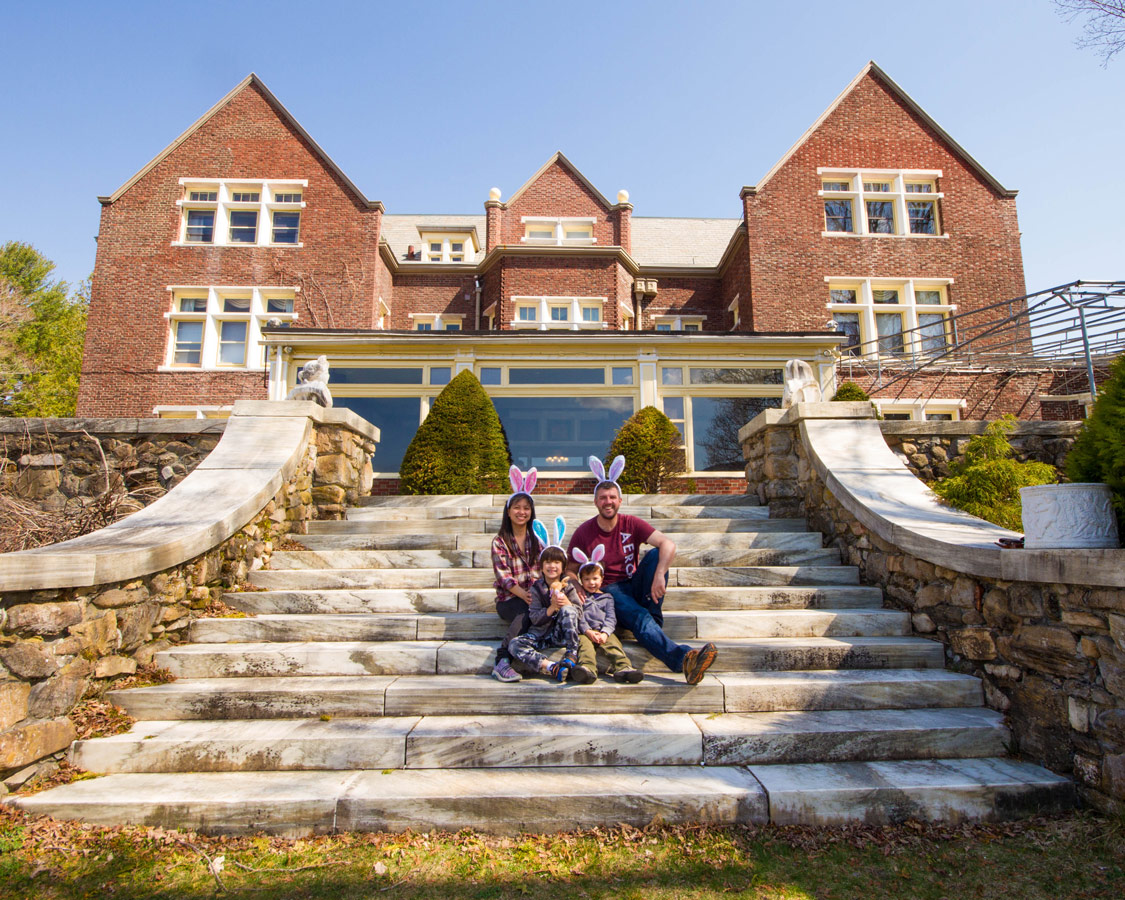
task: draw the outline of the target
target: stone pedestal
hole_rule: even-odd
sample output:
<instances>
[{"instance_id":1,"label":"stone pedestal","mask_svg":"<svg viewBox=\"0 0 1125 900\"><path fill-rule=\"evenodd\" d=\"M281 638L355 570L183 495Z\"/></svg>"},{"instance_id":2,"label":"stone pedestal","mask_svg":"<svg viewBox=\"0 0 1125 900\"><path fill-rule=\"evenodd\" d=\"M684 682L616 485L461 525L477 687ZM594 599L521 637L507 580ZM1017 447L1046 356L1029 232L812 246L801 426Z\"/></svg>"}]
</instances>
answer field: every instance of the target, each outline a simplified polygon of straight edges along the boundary
<instances>
[{"instance_id":1,"label":"stone pedestal","mask_svg":"<svg viewBox=\"0 0 1125 900\"><path fill-rule=\"evenodd\" d=\"M1026 549L1115 548L1119 546L1116 524L1109 488L1103 484L1075 483L1071 484L1043 485L1021 488L1022 518Z\"/></svg>"}]
</instances>

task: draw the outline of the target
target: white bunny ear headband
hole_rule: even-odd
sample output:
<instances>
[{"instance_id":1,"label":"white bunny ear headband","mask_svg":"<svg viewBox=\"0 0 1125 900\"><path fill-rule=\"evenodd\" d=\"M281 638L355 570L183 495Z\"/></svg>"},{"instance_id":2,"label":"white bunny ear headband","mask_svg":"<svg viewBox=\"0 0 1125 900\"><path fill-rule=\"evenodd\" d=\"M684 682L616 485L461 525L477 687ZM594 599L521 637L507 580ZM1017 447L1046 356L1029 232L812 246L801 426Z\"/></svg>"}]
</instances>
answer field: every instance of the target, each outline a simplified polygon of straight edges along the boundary
<instances>
[{"instance_id":1,"label":"white bunny ear headband","mask_svg":"<svg viewBox=\"0 0 1125 900\"><path fill-rule=\"evenodd\" d=\"M620 486L617 482L626 465L624 456L620 455L614 458L607 474L602 462L597 456L591 455L588 459L589 466L596 479L595 495L599 486L611 483L622 493Z\"/></svg>"},{"instance_id":2,"label":"white bunny ear headband","mask_svg":"<svg viewBox=\"0 0 1125 900\"><path fill-rule=\"evenodd\" d=\"M510 505L515 498L522 495L530 497L537 483L537 469L533 467L527 471L526 476L517 466L512 465L509 471L509 477L513 492L509 498L506 505Z\"/></svg>"},{"instance_id":3,"label":"white bunny ear headband","mask_svg":"<svg viewBox=\"0 0 1125 900\"><path fill-rule=\"evenodd\" d=\"M573 557L579 564L579 570L589 565L596 565L604 574L605 568L602 562L605 552L605 546L602 544L597 544L588 558L584 552L578 548L573 548L572 553Z\"/></svg>"},{"instance_id":4,"label":"white bunny ear headband","mask_svg":"<svg viewBox=\"0 0 1125 900\"><path fill-rule=\"evenodd\" d=\"M554 541L551 540L546 527L541 520L537 519L532 522L532 528L543 549L540 554L548 548L552 546L562 549L562 542L566 532L566 526L563 516L556 516L554 520Z\"/></svg>"}]
</instances>

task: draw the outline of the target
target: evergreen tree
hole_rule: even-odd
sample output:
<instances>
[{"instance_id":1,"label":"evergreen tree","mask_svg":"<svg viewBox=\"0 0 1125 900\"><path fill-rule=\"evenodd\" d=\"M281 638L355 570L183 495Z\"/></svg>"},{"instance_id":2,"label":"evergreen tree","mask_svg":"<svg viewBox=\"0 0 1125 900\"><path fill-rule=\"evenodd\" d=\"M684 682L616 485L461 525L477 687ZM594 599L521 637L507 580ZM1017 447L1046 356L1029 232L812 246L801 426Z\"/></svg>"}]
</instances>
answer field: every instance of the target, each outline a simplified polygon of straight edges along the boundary
<instances>
[{"instance_id":1,"label":"evergreen tree","mask_svg":"<svg viewBox=\"0 0 1125 900\"><path fill-rule=\"evenodd\" d=\"M492 402L475 376L466 369L451 380L434 400L428 416L418 429L404 456L400 469L400 492L404 494L476 494L502 491L507 482L510 459L500 421Z\"/></svg>"},{"instance_id":2,"label":"evergreen tree","mask_svg":"<svg viewBox=\"0 0 1125 900\"><path fill-rule=\"evenodd\" d=\"M645 406L624 422L616 434L607 454L606 465L617 455L625 456L626 467L618 482L625 493L658 493L667 480L685 470L685 458L680 432L664 413L651 406Z\"/></svg>"},{"instance_id":3,"label":"evergreen tree","mask_svg":"<svg viewBox=\"0 0 1125 900\"><path fill-rule=\"evenodd\" d=\"M1091 414L1086 420L1066 461L1067 475L1072 482L1106 483L1111 489L1120 534L1125 537L1125 355L1121 355L1111 365L1109 378L1100 388Z\"/></svg>"},{"instance_id":4,"label":"evergreen tree","mask_svg":"<svg viewBox=\"0 0 1125 900\"><path fill-rule=\"evenodd\" d=\"M838 402L857 401L861 402L870 400L869 395L853 381L844 381L838 387L831 400Z\"/></svg>"}]
</instances>

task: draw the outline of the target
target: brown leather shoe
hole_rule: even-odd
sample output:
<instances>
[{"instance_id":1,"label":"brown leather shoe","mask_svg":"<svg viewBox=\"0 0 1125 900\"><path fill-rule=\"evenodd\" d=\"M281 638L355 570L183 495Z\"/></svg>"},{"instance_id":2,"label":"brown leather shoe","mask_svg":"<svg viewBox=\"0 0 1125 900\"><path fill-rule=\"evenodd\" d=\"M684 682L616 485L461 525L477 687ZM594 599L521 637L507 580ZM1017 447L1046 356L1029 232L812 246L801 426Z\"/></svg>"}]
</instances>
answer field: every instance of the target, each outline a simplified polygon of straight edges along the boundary
<instances>
[{"instance_id":1,"label":"brown leather shoe","mask_svg":"<svg viewBox=\"0 0 1125 900\"><path fill-rule=\"evenodd\" d=\"M685 655L683 663L683 671L686 682L690 685L699 684L707 670L714 661L718 650L713 643L709 642L699 649L690 651Z\"/></svg>"}]
</instances>

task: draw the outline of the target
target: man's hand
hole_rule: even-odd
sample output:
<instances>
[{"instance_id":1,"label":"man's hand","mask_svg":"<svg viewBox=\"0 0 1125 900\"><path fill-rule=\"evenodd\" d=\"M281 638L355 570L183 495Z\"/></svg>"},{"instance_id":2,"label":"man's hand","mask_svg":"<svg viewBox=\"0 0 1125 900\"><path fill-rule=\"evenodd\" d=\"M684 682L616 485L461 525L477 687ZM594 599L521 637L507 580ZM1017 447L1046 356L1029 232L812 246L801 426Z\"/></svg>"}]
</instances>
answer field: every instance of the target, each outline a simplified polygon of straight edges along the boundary
<instances>
[{"instance_id":1,"label":"man's hand","mask_svg":"<svg viewBox=\"0 0 1125 900\"><path fill-rule=\"evenodd\" d=\"M676 546L673 540L659 531L654 531L647 540L648 544L658 549L658 561L654 574L650 595L653 602L660 603L666 592L666 579L669 566L676 553Z\"/></svg>"}]
</instances>

